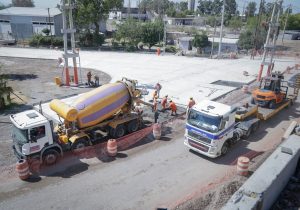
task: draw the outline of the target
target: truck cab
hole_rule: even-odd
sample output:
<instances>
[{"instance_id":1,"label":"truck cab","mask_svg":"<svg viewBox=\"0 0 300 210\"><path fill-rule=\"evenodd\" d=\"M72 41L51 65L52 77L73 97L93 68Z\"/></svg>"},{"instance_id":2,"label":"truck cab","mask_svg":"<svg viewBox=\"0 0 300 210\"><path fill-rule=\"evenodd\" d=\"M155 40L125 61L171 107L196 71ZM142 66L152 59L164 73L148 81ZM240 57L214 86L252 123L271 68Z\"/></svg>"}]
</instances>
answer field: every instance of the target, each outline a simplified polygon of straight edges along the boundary
<instances>
[{"instance_id":1,"label":"truck cab","mask_svg":"<svg viewBox=\"0 0 300 210\"><path fill-rule=\"evenodd\" d=\"M50 164L58 158L58 154L62 154L62 150L59 145L55 143L52 126L52 121L50 121L44 116L35 110L29 110L10 116L10 119L13 124L12 133L13 145L13 149L17 157L20 159L31 157L39 158L40 160L45 159L46 163Z\"/></svg>"},{"instance_id":2,"label":"truck cab","mask_svg":"<svg viewBox=\"0 0 300 210\"><path fill-rule=\"evenodd\" d=\"M216 102L207 100L205 100L194 106L188 111L187 118L184 144L191 149L197 152L205 155L209 157L214 158L221 155L226 153L228 149L228 144L227 140L233 137L234 133L235 119L235 109L230 106Z\"/></svg>"}]
</instances>

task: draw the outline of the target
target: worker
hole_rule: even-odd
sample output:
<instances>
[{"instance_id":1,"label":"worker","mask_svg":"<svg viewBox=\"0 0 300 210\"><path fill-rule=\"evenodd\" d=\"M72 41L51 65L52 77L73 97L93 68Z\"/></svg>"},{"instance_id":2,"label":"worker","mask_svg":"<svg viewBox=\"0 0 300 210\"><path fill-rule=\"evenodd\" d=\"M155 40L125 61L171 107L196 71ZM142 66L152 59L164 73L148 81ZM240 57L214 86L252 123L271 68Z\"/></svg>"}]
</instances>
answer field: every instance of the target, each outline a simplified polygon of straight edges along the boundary
<instances>
[{"instance_id":1,"label":"worker","mask_svg":"<svg viewBox=\"0 0 300 210\"><path fill-rule=\"evenodd\" d=\"M99 77L100 76L96 75L94 77L95 82L95 86L98 87L99 85Z\"/></svg>"},{"instance_id":2,"label":"worker","mask_svg":"<svg viewBox=\"0 0 300 210\"><path fill-rule=\"evenodd\" d=\"M90 86L91 85L91 81L92 75L90 71L87 73L88 86L89 85Z\"/></svg>"},{"instance_id":3,"label":"worker","mask_svg":"<svg viewBox=\"0 0 300 210\"><path fill-rule=\"evenodd\" d=\"M159 114L158 110L157 109L154 113L154 123L157 123L158 122Z\"/></svg>"},{"instance_id":4,"label":"worker","mask_svg":"<svg viewBox=\"0 0 300 210\"><path fill-rule=\"evenodd\" d=\"M160 91L162 87L160 83L158 81L156 85L155 86L155 90L156 88L158 99L160 96Z\"/></svg>"},{"instance_id":5,"label":"worker","mask_svg":"<svg viewBox=\"0 0 300 210\"><path fill-rule=\"evenodd\" d=\"M171 110L171 115L176 115L177 113L177 107L175 103L171 100L170 99L169 107Z\"/></svg>"},{"instance_id":6,"label":"worker","mask_svg":"<svg viewBox=\"0 0 300 210\"><path fill-rule=\"evenodd\" d=\"M153 102L156 96L157 98L157 90L156 89L153 93L152 98Z\"/></svg>"},{"instance_id":7,"label":"worker","mask_svg":"<svg viewBox=\"0 0 300 210\"><path fill-rule=\"evenodd\" d=\"M189 109L193 107L195 105L195 101L192 96L191 98L190 96L190 100L189 100L187 108Z\"/></svg>"},{"instance_id":8,"label":"worker","mask_svg":"<svg viewBox=\"0 0 300 210\"><path fill-rule=\"evenodd\" d=\"M157 96L155 96L153 101L153 105L152 110L153 112L157 111L157 102L158 104L157 100Z\"/></svg>"},{"instance_id":9,"label":"worker","mask_svg":"<svg viewBox=\"0 0 300 210\"><path fill-rule=\"evenodd\" d=\"M167 95L162 99L161 103L162 107L162 111L164 111L165 110L167 105L167 101L168 95Z\"/></svg>"}]
</instances>

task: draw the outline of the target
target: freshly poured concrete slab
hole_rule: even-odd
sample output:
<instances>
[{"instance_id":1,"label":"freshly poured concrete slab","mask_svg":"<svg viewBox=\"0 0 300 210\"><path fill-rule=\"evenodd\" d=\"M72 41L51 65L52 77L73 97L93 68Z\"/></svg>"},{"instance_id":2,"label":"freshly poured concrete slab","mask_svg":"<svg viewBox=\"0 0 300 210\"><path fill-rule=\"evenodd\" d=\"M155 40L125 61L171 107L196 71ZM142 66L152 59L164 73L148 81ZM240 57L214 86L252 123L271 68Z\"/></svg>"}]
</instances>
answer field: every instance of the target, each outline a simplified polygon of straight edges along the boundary
<instances>
[{"instance_id":1,"label":"freshly poured concrete slab","mask_svg":"<svg viewBox=\"0 0 300 210\"><path fill-rule=\"evenodd\" d=\"M255 61L247 58L229 60L220 60L192 57L194 58L171 55L158 56L154 54L132 53L112 52L90 51L80 51L81 67L90 68L103 71L111 75L112 81L119 80L123 77L126 77L138 80L140 84L146 84L150 87L155 85L158 81L162 85L161 96L167 94L173 98L176 103L182 104L186 104L191 95L198 102L204 99L215 99L235 89L236 87L217 85L210 84L219 80L244 83L246 84L255 79L259 69L261 60L258 57ZM1 47L0 50L0 56L23 57L29 58L52 59L56 59L62 56L62 51L42 49L10 48ZM292 66L296 63L292 60L282 59L276 59L274 71L284 71L288 65ZM59 68L52 71L58 71L58 76L62 75ZM250 76L242 74L245 70ZM86 81L85 75L83 75L83 81ZM151 93L152 89L148 89ZM265 68L264 73L267 73Z\"/></svg>"}]
</instances>

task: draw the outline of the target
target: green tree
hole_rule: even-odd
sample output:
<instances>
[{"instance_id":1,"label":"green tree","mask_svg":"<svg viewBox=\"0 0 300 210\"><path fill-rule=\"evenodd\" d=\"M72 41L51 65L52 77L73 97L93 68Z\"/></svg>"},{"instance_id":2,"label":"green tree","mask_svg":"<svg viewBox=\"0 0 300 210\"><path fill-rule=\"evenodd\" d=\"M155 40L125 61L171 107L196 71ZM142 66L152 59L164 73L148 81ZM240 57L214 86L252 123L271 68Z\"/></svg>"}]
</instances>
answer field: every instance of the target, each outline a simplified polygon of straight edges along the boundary
<instances>
[{"instance_id":1,"label":"green tree","mask_svg":"<svg viewBox=\"0 0 300 210\"><path fill-rule=\"evenodd\" d=\"M251 31L247 30L247 31L241 33L239 37L238 44L239 48L248 50L253 48L253 35Z\"/></svg>"},{"instance_id":2,"label":"green tree","mask_svg":"<svg viewBox=\"0 0 300 210\"><path fill-rule=\"evenodd\" d=\"M237 32L235 31L240 30L243 24L241 19L238 17L234 17L230 20L229 21L229 26L228 24L229 28L230 28L234 31Z\"/></svg>"},{"instance_id":3,"label":"green tree","mask_svg":"<svg viewBox=\"0 0 300 210\"><path fill-rule=\"evenodd\" d=\"M237 5L236 0L225 0L225 11L227 18L227 19L231 19L231 17L237 13Z\"/></svg>"},{"instance_id":4,"label":"green tree","mask_svg":"<svg viewBox=\"0 0 300 210\"><path fill-rule=\"evenodd\" d=\"M154 22L148 22L143 24L142 27L141 38L142 36L142 42L147 45L148 45L149 49L163 38L164 26L162 21L157 20Z\"/></svg>"},{"instance_id":5,"label":"green tree","mask_svg":"<svg viewBox=\"0 0 300 210\"><path fill-rule=\"evenodd\" d=\"M202 49L205 47L209 46L210 44L210 42L208 40L208 36L204 33L199 33L195 35L193 41L192 40L192 45L197 48L197 52L200 53L202 53Z\"/></svg>"},{"instance_id":6,"label":"green tree","mask_svg":"<svg viewBox=\"0 0 300 210\"><path fill-rule=\"evenodd\" d=\"M221 0L214 0L212 4L212 15L217 15L221 13L222 7L223 4Z\"/></svg>"},{"instance_id":7,"label":"green tree","mask_svg":"<svg viewBox=\"0 0 300 210\"><path fill-rule=\"evenodd\" d=\"M117 31L115 35L115 39L130 47L131 46L138 47L138 43L142 41L142 28L140 23L130 18L125 21L117 26Z\"/></svg>"},{"instance_id":8,"label":"green tree","mask_svg":"<svg viewBox=\"0 0 300 210\"><path fill-rule=\"evenodd\" d=\"M294 14L289 16L287 22L287 30L300 30L300 13L296 14Z\"/></svg>"},{"instance_id":9,"label":"green tree","mask_svg":"<svg viewBox=\"0 0 300 210\"><path fill-rule=\"evenodd\" d=\"M263 13L270 17L271 16L274 5L273 3L269 2L265 5L265 13Z\"/></svg>"},{"instance_id":10,"label":"green tree","mask_svg":"<svg viewBox=\"0 0 300 210\"><path fill-rule=\"evenodd\" d=\"M253 17L255 14L257 8L256 7L256 2L249 2L246 8L245 15L246 13L246 17Z\"/></svg>"},{"instance_id":11,"label":"green tree","mask_svg":"<svg viewBox=\"0 0 300 210\"><path fill-rule=\"evenodd\" d=\"M97 37L99 35L100 27L99 22L106 19L110 10L114 8L122 8L123 4L123 0L75 0L76 4L76 10L75 15L76 23L80 26L78 27L83 27L89 30L90 25L93 24L95 27L95 33Z\"/></svg>"},{"instance_id":12,"label":"green tree","mask_svg":"<svg viewBox=\"0 0 300 210\"><path fill-rule=\"evenodd\" d=\"M34 6L34 1L32 0L12 0L12 6L15 7L34 7L35 5Z\"/></svg>"},{"instance_id":13,"label":"green tree","mask_svg":"<svg viewBox=\"0 0 300 210\"><path fill-rule=\"evenodd\" d=\"M179 5L179 10L183 12L184 11L188 10L188 3L186 2L180 2Z\"/></svg>"},{"instance_id":14,"label":"green tree","mask_svg":"<svg viewBox=\"0 0 300 210\"><path fill-rule=\"evenodd\" d=\"M198 10L200 14L211 15L212 13L213 8L213 4L212 1L208 0L199 0L198 3Z\"/></svg>"}]
</instances>

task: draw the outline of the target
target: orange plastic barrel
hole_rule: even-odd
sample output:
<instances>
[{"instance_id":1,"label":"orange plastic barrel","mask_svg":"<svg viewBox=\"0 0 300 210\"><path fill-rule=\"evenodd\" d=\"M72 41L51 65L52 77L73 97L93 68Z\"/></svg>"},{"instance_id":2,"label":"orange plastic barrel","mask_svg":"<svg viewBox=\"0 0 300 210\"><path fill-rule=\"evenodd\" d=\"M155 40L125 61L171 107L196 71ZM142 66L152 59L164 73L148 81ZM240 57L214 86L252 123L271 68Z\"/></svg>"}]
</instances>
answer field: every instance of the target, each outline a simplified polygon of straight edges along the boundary
<instances>
[{"instance_id":1,"label":"orange plastic barrel","mask_svg":"<svg viewBox=\"0 0 300 210\"><path fill-rule=\"evenodd\" d=\"M153 126L153 135L156 140L160 139L161 135L161 125L159 123L155 123Z\"/></svg>"},{"instance_id":2,"label":"orange plastic barrel","mask_svg":"<svg viewBox=\"0 0 300 210\"><path fill-rule=\"evenodd\" d=\"M117 155L117 141L114 139L110 139L109 141L108 139L107 146L107 150L108 156L109 156L113 157Z\"/></svg>"},{"instance_id":3,"label":"orange plastic barrel","mask_svg":"<svg viewBox=\"0 0 300 210\"><path fill-rule=\"evenodd\" d=\"M156 52L158 56L159 56L161 52L160 48L157 48L157 52Z\"/></svg>"},{"instance_id":4,"label":"orange plastic barrel","mask_svg":"<svg viewBox=\"0 0 300 210\"><path fill-rule=\"evenodd\" d=\"M248 171L249 163L250 161L248 157L247 157L242 156L238 158L237 167L237 174L242 176L246 176L248 175Z\"/></svg>"},{"instance_id":5,"label":"orange plastic barrel","mask_svg":"<svg viewBox=\"0 0 300 210\"><path fill-rule=\"evenodd\" d=\"M23 159L22 159L18 161L16 165L16 171L18 172L19 176L19 177L21 180L25 180L29 178L30 173L29 172L29 166L27 160Z\"/></svg>"},{"instance_id":6,"label":"orange plastic barrel","mask_svg":"<svg viewBox=\"0 0 300 210\"><path fill-rule=\"evenodd\" d=\"M243 85L242 90L244 93L248 93L249 89L249 86L247 85Z\"/></svg>"},{"instance_id":7,"label":"orange plastic barrel","mask_svg":"<svg viewBox=\"0 0 300 210\"><path fill-rule=\"evenodd\" d=\"M60 77L55 77L55 81L56 85L61 86L62 83Z\"/></svg>"},{"instance_id":8,"label":"orange plastic barrel","mask_svg":"<svg viewBox=\"0 0 300 210\"><path fill-rule=\"evenodd\" d=\"M30 161L30 165L29 168L31 173L38 173L40 170L40 164L41 166L40 161L39 159L33 159Z\"/></svg>"}]
</instances>

